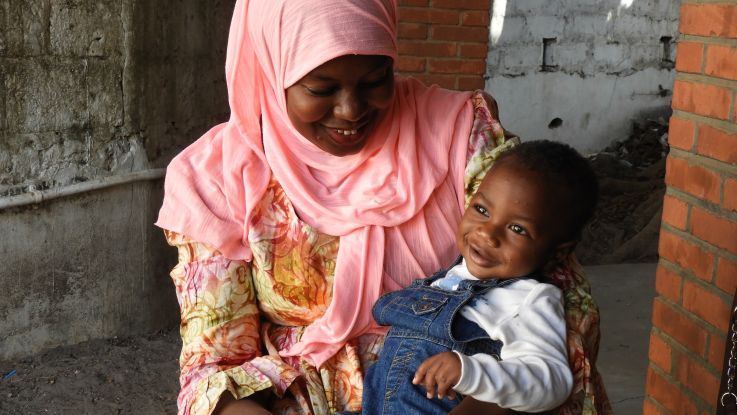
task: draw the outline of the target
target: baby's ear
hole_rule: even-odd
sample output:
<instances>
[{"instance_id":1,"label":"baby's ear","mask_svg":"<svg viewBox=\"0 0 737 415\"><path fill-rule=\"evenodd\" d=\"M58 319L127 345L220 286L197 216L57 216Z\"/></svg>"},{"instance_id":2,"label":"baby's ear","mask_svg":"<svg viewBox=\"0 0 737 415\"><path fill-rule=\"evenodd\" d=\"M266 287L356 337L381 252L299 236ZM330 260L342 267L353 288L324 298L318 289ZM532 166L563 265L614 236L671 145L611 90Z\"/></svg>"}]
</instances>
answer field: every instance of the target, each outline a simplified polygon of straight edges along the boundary
<instances>
[{"instance_id":1,"label":"baby's ear","mask_svg":"<svg viewBox=\"0 0 737 415\"><path fill-rule=\"evenodd\" d=\"M551 256L544 268L545 271L552 271L556 266L562 262L572 253L576 246L579 240L575 239L573 240L567 241L559 244L554 248Z\"/></svg>"}]
</instances>

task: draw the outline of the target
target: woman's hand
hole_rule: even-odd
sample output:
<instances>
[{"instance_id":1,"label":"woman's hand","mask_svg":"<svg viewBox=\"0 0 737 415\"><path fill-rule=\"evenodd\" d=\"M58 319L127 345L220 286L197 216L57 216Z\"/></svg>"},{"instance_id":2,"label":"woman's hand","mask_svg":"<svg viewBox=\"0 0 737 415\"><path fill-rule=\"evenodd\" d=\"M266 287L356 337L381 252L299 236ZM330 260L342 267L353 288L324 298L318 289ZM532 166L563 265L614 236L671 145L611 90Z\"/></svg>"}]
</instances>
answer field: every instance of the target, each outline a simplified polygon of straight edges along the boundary
<instances>
[{"instance_id":1,"label":"woman's hand","mask_svg":"<svg viewBox=\"0 0 737 415\"><path fill-rule=\"evenodd\" d=\"M212 415L273 415L269 411L262 407L259 403L252 399L245 399L237 400L229 393L223 393Z\"/></svg>"},{"instance_id":2,"label":"woman's hand","mask_svg":"<svg viewBox=\"0 0 737 415\"><path fill-rule=\"evenodd\" d=\"M461 362L459 357L453 352L443 352L430 357L423 362L418 368L412 381L414 385L423 384L427 391L427 398L432 399L435 395L437 386L437 397L442 400L446 395L450 399L456 399L456 394L452 387L460 381L461 369Z\"/></svg>"}]
</instances>

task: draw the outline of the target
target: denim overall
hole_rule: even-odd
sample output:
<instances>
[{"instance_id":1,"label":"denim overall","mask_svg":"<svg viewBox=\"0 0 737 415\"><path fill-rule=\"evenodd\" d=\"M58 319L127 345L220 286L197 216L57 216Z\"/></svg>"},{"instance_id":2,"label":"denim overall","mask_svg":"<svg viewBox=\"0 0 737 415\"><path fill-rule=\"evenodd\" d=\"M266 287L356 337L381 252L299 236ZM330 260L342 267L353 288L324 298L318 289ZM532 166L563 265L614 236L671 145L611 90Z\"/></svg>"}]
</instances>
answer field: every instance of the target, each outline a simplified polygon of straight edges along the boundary
<instances>
[{"instance_id":1,"label":"denim overall","mask_svg":"<svg viewBox=\"0 0 737 415\"><path fill-rule=\"evenodd\" d=\"M479 353L490 354L499 361L502 341L490 339L486 332L475 323L460 315L459 311L474 297L482 295L492 288L507 285L519 279L493 280L462 280L456 292L429 286L432 282L444 276L448 270L443 270L428 278L416 280L407 288L383 295L373 307L373 317L379 324L391 326L378 361L367 370L364 388L362 415L387 414L446 414L459 403L460 399L427 399L424 385L413 385L412 380L419 365L427 358L439 353L454 350L467 355Z\"/></svg>"}]
</instances>

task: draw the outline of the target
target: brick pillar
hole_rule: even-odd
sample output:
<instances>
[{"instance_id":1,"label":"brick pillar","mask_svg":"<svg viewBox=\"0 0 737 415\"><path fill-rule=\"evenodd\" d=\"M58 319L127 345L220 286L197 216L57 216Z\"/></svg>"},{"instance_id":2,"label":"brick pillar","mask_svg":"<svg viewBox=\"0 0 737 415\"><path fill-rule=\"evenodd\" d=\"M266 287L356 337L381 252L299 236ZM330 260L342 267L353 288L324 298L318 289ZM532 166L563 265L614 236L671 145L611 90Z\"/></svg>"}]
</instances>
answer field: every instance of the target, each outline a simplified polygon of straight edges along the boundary
<instances>
[{"instance_id":1,"label":"brick pillar","mask_svg":"<svg viewBox=\"0 0 737 415\"><path fill-rule=\"evenodd\" d=\"M463 90L483 89L488 45L491 0L399 0L399 60L396 66L397 72L413 76L428 84L437 84L445 88Z\"/></svg>"},{"instance_id":2,"label":"brick pillar","mask_svg":"<svg viewBox=\"0 0 737 415\"><path fill-rule=\"evenodd\" d=\"M669 137L671 151L668 157L666 175L667 193L665 197L659 249L660 261L656 278L657 295L653 305L653 326L650 339L649 363L644 414L714 414L733 292L737 286L737 68L737 0L685 0L681 7L680 32L676 63L677 74L674 89Z\"/></svg>"}]
</instances>

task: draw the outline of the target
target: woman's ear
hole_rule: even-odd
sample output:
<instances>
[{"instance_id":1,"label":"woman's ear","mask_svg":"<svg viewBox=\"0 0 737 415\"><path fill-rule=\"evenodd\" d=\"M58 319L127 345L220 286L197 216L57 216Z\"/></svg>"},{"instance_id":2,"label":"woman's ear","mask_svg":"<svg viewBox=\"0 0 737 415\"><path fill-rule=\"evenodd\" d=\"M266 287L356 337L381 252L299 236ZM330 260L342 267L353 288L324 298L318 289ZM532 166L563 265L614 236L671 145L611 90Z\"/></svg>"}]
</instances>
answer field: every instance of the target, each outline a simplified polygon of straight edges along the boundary
<instances>
[{"instance_id":1,"label":"woman's ear","mask_svg":"<svg viewBox=\"0 0 737 415\"><path fill-rule=\"evenodd\" d=\"M544 272L549 272L553 270L569 256L573 251L578 243L578 239L571 240L561 243L554 247L552 254L547 262L543 268Z\"/></svg>"}]
</instances>

